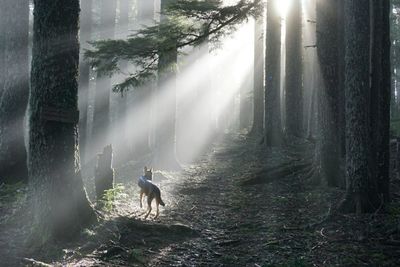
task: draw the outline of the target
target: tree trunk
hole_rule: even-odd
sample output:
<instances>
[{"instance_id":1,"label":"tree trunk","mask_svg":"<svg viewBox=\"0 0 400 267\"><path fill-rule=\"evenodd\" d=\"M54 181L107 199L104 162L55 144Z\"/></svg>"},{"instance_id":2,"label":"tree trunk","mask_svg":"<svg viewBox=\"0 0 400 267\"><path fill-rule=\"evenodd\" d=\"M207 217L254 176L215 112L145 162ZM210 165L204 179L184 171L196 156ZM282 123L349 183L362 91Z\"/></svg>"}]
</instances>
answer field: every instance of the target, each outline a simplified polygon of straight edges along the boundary
<instances>
[{"instance_id":1,"label":"tree trunk","mask_svg":"<svg viewBox=\"0 0 400 267\"><path fill-rule=\"evenodd\" d=\"M128 100L128 95L133 92L126 92L122 94L112 94L112 101L115 106L115 110L113 118L112 127L116 133L113 137L112 141L115 153L113 160L115 166L127 162L130 158L130 152L129 139L130 137L128 133L130 127L127 123L128 117L133 115L129 113ZM131 31L129 21L129 12L131 8L132 0L119 0L119 16L118 21L117 30L120 34L116 38L125 39L129 35ZM119 66L122 71L126 73L128 70L129 65L127 61L122 61ZM127 78L122 75L118 78Z\"/></svg>"},{"instance_id":2,"label":"tree trunk","mask_svg":"<svg viewBox=\"0 0 400 267\"><path fill-rule=\"evenodd\" d=\"M301 28L302 24L301 17L301 0L293 0L286 18L286 80L285 87L286 127L286 132L288 135L299 136L299 137L303 135L303 103L302 80L302 57Z\"/></svg>"},{"instance_id":3,"label":"tree trunk","mask_svg":"<svg viewBox=\"0 0 400 267\"><path fill-rule=\"evenodd\" d=\"M92 132L94 145L93 149L95 153L100 152L105 144L111 143L110 128L110 97L112 85L110 77L100 77L98 76L96 80L96 86L93 123L93 128ZM116 0L101 0L101 14L100 39L104 40L113 38L115 34L116 5Z\"/></svg>"},{"instance_id":4,"label":"tree trunk","mask_svg":"<svg viewBox=\"0 0 400 267\"><path fill-rule=\"evenodd\" d=\"M79 11L79 0L35 0L31 82L31 88L29 102L29 109L30 113L29 150L28 166L32 201L33 220L30 222L32 226L32 234L31 238L32 246L39 246L52 239L69 239L95 219L95 214L86 196L79 170L78 137L77 123L79 118L77 113L79 49L78 33Z\"/></svg>"},{"instance_id":5,"label":"tree trunk","mask_svg":"<svg viewBox=\"0 0 400 267\"><path fill-rule=\"evenodd\" d=\"M382 32L381 36L382 44L381 46L382 50L380 65L382 69L381 86L379 93L379 101L378 106L380 118L378 119L379 124L378 129L379 137L377 145L377 163L378 167L377 172L378 187L384 204L388 204L390 201L389 186L390 182L389 175L389 170L390 152L389 148L390 136L389 134L390 130L390 112L391 90L391 70L390 49L391 45L390 34L390 0L383 0L381 4L382 14Z\"/></svg>"},{"instance_id":6,"label":"tree trunk","mask_svg":"<svg viewBox=\"0 0 400 267\"><path fill-rule=\"evenodd\" d=\"M26 162L27 156L24 137L25 130L24 123L25 114L28 102L29 86L28 42L29 22L29 3L25 0L8 0L1 3L1 8L4 13L2 19L5 26L2 33L4 44L2 50L4 53L1 64L5 67L2 74L2 92L0 102L0 182L15 182L27 180L27 166Z\"/></svg>"},{"instance_id":7,"label":"tree trunk","mask_svg":"<svg viewBox=\"0 0 400 267\"><path fill-rule=\"evenodd\" d=\"M170 47L166 47L165 50L159 52L158 73L158 87L156 105L156 122L156 144L155 167L161 169L180 169L176 157L175 127L176 121L176 75L177 53L176 46L172 45ZM161 0L161 12L171 3L176 0ZM161 21L167 21L169 18L164 15L161 15Z\"/></svg>"},{"instance_id":8,"label":"tree trunk","mask_svg":"<svg viewBox=\"0 0 400 267\"><path fill-rule=\"evenodd\" d=\"M253 87L253 123L251 131L251 135L257 136L261 136L263 134L264 124L264 72L264 35L264 22L262 17L255 20L254 33L254 73L253 80L254 78Z\"/></svg>"},{"instance_id":9,"label":"tree trunk","mask_svg":"<svg viewBox=\"0 0 400 267\"><path fill-rule=\"evenodd\" d=\"M338 31L338 77L339 99L338 115L339 117L339 126L338 126L340 138L340 155L342 160L344 161L346 151L345 136L346 132L345 109L345 49L344 32L344 28L345 28L343 23L337 23ZM337 4L338 12L338 22L344 22L344 0L338 0L338 6Z\"/></svg>"},{"instance_id":10,"label":"tree trunk","mask_svg":"<svg viewBox=\"0 0 400 267\"><path fill-rule=\"evenodd\" d=\"M318 115L320 134L317 147L320 151L318 153L320 156L320 174L322 179L326 181L328 186L339 186L340 164L340 142L339 119L339 103L340 99L339 94L340 90L338 80L338 38L337 25L338 21L337 12L338 1L324 0L317 1L317 51L319 63L321 71L322 81L322 86L319 91L318 104L319 102L319 110Z\"/></svg>"},{"instance_id":11,"label":"tree trunk","mask_svg":"<svg viewBox=\"0 0 400 267\"><path fill-rule=\"evenodd\" d=\"M85 156L86 149L87 131L87 127L88 103L89 99L88 97L89 91L90 69L88 62L82 60L80 63L79 86L79 108L80 112L79 131L79 143L80 157L83 164L86 160L86 154ZM80 30L80 42L83 49L88 48L87 42L91 40L92 24L92 0L81 0Z\"/></svg>"},{"instance_id":12,"label":"tree trunk","mask_svg":"<svg viewBox=\"0 0 400 267\"><path fill-rule=\"evenodd\" d=\"M370 5L364 0L353 0L349 1L345 1L344 7L345 13L345 42L346 46L345 67L346 76L345 83L346 117L346 194L340 206L341 210L345 212L355 212L358 214L376 211L379 207L379 197L376 188L376 179L371 174L372 164L377 164L374 162L370 162L372 152L371 148L370 121L370 69Z\"/></svg>"},{"instance_id":13,"label":"tree trunk","mask_svg":"<svg viewBox=\"0 0 400 267\"><path fill-rule=\"evenodd\" d=\"M282 133L281 118L280 87L281 63L280 65L281 57L281 19L275 7L275 3L280 0L268 0L267 4L266 25L266 38L265 79L265 139L267 146L279 146L281 143Z\"/></svg>"},{"instance_id":14,"label":"tree trunk","mask_svg":"<svg viewBox=\"0 0 400 267\"><path fill-rule=\"evenodd\" d=\"M150 151L149 142L149 138L151 126L150 120L151 107L150 102L151 104L152 91L155 85L152 81L150 81L139 88L137 88L133 93L133 100L134 110L136 110L139 115L135 116L136 120L132 123L139 126L133 131L140 132L139 136L141 137L134 141L134 149L133 153L135 157L139 158ZM154 22L154 1L150 0L141 0L137 2L138 6L138 26L143 25L151 26Z\"/></svg>"},{"instance_id":15,"label":"tree trunk","mask_svg":"<svg viewBox=\"0 0 400 267\"><path fill-rule=\"evenodd\" d=\"M0 8L0 97L1 97L3 93L4 83L4 78L5 66L4 62L5 50L5 38L4 40L5 34L6 17L5 13L6 13L4 8ZM2 2L0 2L3 7L4 4L2 3L6 0L2 0Z\"/></svg>"}]
</instances>

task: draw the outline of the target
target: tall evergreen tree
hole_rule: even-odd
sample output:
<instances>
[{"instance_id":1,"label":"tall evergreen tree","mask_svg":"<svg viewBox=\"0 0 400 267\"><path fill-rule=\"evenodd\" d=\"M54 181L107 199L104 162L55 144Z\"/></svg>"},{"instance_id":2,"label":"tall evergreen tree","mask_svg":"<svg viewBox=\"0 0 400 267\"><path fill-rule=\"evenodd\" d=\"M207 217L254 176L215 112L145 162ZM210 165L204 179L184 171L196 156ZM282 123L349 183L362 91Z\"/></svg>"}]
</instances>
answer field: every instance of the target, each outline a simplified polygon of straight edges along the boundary
<instances>
[{"instance_id":1,"label":"tall evergreen tree","mask_svg":"<svg viewBox=\"0 0 400 267\"><path fill-rule=\"evenodd\" d=\"M179 165L176 158L176 124L176 83L177 47L177 43L173 39L166 47L160 48L158 58L158 76L156 110L156 137L155 144L156 148L155 167L157 168L178 169ZM161 0L161 13L166 9L168 5L175 2L175 0ZM169 20L168 16L161 14L161 22L166 22Z\"/></svg>"},{"instance_id":2,"label":"tall evergreen tree","mask_svg":"<svg viewBox=\"0 0 400 267\"><path fill-rule=\"evenodd\" d=\"M96 86L92 133L95 147L93 152L98 152L102 151L102 147L106 144L110 142L110 95L112 86L110 77L98 76L96 80ZM116 0L101 0L100 29L100 39L105 40L114 38L115 32L116 10L117 7Z\"/></svg>"},{"instance_id":3,"label":"tall evergreen tree","mask_svg":"<svg viewBox=\"0 0 400 267\"><path fill-rule=\"evenodd\" d=\"M301 0L292 0L286 19L286 57L285 94L286 122L286 133L295 136L303 136L303 103L302 80L302 48L301 27L302 23L301 16L302 11L301 6Z\"/></svg>"},{"instance_id":4,"label":"tall evergreen tree","mask_svg":"<svg viewBox=\"0 0 400 267\"><path fill-rule=\"evenodd\" d=\"M85 157L87 134L88 112L89 90L90 70L90 66L87 61L81 60L79 70L80 68L79 81L79 108L80 112L79 133L79 142L80 156L83 163L85 161ZM87 42L91 40L92 26L92 0L81 0L80 30L80 41L82 48L87 48Z\"/></svg>"},{"instance_id":5,"label":"tall evergreen tree","mask_svg":"<svg viewBox=\"0 0 400 267\"><path fill-rule=\"evenodd\" d=\"M345 15L345 42L346 46L345 63L345 70L346 74L345 83L346 114L346 194L340 206L342 211L349 212L363 213L376 211L380 205L379 193L377 189L376 178L372 174L372 166L377 162L371 162L371 143L370 126L370 73L370 9L369 2L365 0L352 0L350 1L345 1L344 7Z\"/></svg>"},{"instance_id":6,"label":"tall evergreen tree","mask_svg":"<svg viewBox=\"0 0 400 267\"><path fill-rule=\"evenodd\" d=\"M4 56L5 48L4 46L5 42L4 38L5 34L5 24L6 26L5 20L6 16L5 15L4 8L1 8L0 11L0 96L2 95L4 84L4 69L5 71ZM2 0L2 2L0 2L2 5L5 0Z\"/></svg>"},{"instance_id":7,"label":"tall evergreen tree","mask_svg":"<svg viewBox=\"0 0 400 267\"><path fill-rule=\"evenodd\" d=\"M29 89L28 39L29 27L29 2L25 0L3 0L0 2L2 11L1 17L2 29L0 43L0 64L4 67L0 76L2 88L2 92L0 98L0 182L15 182L27 179L27 166L26 161L27 157L24 138L25 129L24 124L24 119L28 101Z\"/></svg>"},{"instance_id":8,"label":"tall evergreen tree","mask_svg":"<svg viewBox=\"0 0 400 267\"><path fill-rule=\"evenodd\" d=\"M263 134L264 116L264 50L264 24L263 17L255 19L254 30L254 57L253 96L253 123L251 131L251 135L259 136Z\"/></svg>"},{"instance_id":9,"label":"tall evergreen tree","mask_svg":"<svg viewBox=\"0 0 400 267\"><path fill-rule=\"evenodd\" d=\"M372 175L376 175L377 183L377 187L382 203L388 203L390 198L389 195L389 156L390 158L389 143L390 113L390 98L391 84L390 49L390 1L372 1L373 10L372 19L373 34L372 38L372 51L371 66L372 70L371 83L371 131L373 142L372 150L374 149L371 160L377 162L372 166L377 166Z\"/></svg>"},{"instance_id":10,"label":"tall evergreen tree","mask_svg":"<svg viewBox=\"0 0 400 267\"><path fill-rule=\"evenodd\" d=\"M319 92L318 101L319 104L318 115L320 134L317 147L319 150L318 154L320 158L320 176L326 181L329 186L339 186L340 147L339 114L339 108L340 98L339 93L341 89L338 82L339 76L338 69L339 65L338 48L338 7L339 1L319 0L316 7L317 21L317 50L319 65L321 70L322 82Z\"/></svg>"},{"instance_id":11,"label":"tall evergreen tree","mask_svg":"<svg viewBox=\"0 0 400 267\"><path fill-rule=\"evenodd\" d=\"M136 108L140 109L140 116L135 116L136 121L131 122L136 125L140 125L139 129L134 130L139 132L142 139L138 140L135 140L134 155L140 157L142 156L150 150L149 145L149 136L151 132L151 127L152 125L150 116L152 107L150 103L154 103L151 101L153 90L154 92L155 83L151 81L148 81L140 87L136 89L133 93L134 103L133 102L134 108L133 106L134 113L137 109ZM137 20L139 25L145 25L149 26L154 24L154 20L155 8L153 0L141 0L137 2L138 8ZM143 103L147 103L147 105L143 105Z\"/></svg>"},{"instance_id":12,"label":"tall evergreen tree","mask_svg":"<svg viewBox=\"0 0 400 267\"><path fill-rule=\"evenodd\" d=\"M265 77L265 134L266 144L269 146L275 146L280 145L282 135L280 94L281 56L281 18L279 15L275 6L278 0L268 0L267 3L266 27L266 32Z\"/></svg>"},{"instance_id":13,"label":"tall evergreen tree","mask_svg":"<svg viewBox=\"0 0 400 267\"><path fill-rule=\"evenodd\" d=\"M78 36L79 14L79 0L35 0L33 35L32 68L31 73L31 88L29 102L29 121L30 125L29 138L29 150L28 165L32 203L33 220L31 221L32 233L32 244L39 246L51 239L68 239L96 218L85 193L79 169L78 140L77 126L78 120L78 85L79 45Z\"/></svg>"}]
</instances>

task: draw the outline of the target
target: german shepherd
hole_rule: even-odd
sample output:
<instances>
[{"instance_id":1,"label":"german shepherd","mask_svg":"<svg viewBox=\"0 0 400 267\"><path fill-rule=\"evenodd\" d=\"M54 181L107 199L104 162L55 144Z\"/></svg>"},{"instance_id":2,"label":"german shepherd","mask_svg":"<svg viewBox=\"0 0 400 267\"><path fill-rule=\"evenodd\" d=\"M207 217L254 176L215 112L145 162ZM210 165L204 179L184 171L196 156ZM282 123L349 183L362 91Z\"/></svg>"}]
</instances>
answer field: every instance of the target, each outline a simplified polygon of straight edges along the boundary
<instances>
[{"instance_id":1,"label":"german shepherd","mask_svg":"<svg viewBox=\"0 0 400 267\"><path fill-rule=\"evenodd\" d=\"M148 203L147 213L145 216L145 220L148 217L152 209L151 204L154 198L156 201L156 214L154 218L155 220L159 215L159 205L165 206L164 202L162 201L161 196L160 190L156 185L151 182L153 175L153 169L148 169L145 165L144 170L144 175L139 178L138 185L140 188L140 208L142 208L142 201L143 195L144 193L147 197L147 205Z\"/></svg>"}]
</instances>

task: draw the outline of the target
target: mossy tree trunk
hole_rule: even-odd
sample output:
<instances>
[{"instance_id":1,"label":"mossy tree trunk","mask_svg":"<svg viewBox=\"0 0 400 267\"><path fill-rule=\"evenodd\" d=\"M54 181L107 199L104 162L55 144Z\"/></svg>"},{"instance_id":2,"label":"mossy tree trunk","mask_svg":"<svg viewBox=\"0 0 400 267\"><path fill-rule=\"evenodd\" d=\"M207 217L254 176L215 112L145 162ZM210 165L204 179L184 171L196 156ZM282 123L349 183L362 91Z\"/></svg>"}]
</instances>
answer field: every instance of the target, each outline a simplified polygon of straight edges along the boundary
<instances>
[{"instance_id":1,"label":"mossy tree trunk","mask_svg":"<svg viewBox=\"0 0 400 267\"><path fill-rule=\"evenodd\" d=\"M80 70L79 79L79 108L80 112L79 133L79 144L80 156L82 163L85 162L86 158L85 151L86 153L86 148L88 115L89 88L90 72L90 67L88 62L81 60L79 70ZM82 47L81 52L83 52L83 49L88 48L87 42L91 40L92 26L92 0L81 0L80 30L80 42Z\"/></svg>"},{"instance_id":2,"label":"mossy tree trunk","mask_svg":"<svg viewBox=\"0 0 400 267\"><path fill-rule=\"evenodd\" d=\"M338 36L338 12L338 1L320 0L317 4L316 12L317 16L317 49L318 59L321 70L322 86L318 92L318 97L319 109L318 116L320 137L319 135L317 147L320 163L320 176L326 182L328 186L338 186L340 181L340 134L339 125L340 88L338 81L339 77Z\"/></svg>"},{"instance_id":3,"label":"mossy tree trunk","mask_svg":"<svg viewBox=\"0 0 400 267\"><path fill-rule=\"evenodd\" d=\"M266 31L265 76L265 123L265 143L269 146L280 146L282 139L281 110L280 86L281 66L281 18L278 13L275 5L278 0L267 0L266 27Z\"/></svg>"},{"instance_id":4,"label":"mossy tree trunk","mask_svg":"<svg viewBox=\"0 0 400 267\"><path fill-rule=\"evenodd\" d=\"M25 130L24 123L25 114L28 102L29 88L28 40L29 24L29 1L21 0L7 1L1 2L2 15L3 31L1 32L3 45L2 51L4 52L2 63L4 67L2 75L2 91L0 99L0 182L15 182L27 180L27 166L26 162L27 156L24 138L24 134Z\"/></svg>"},{"instance_id":5,"label":"mossy tree trunk","mask_svg":"<svg viewBox=\"0 0 400 267\"><path fill-rule=\"evenodd\" d=\"M176 157L176 92L176 82L177 54L176 42L171 40L170 44L164 48L159 52L157 93L156 106L156 138L155 143L156 147L155 156L155 167L161 169L179 169L179 164ZM170 4L176 0L161 0L161 13ZM166 21L169 19L166 15L161 15L161 21Z\"/></svg>"},{"instance_id":6,"label":"mossy tree trunk","mask_svg":"<svg viewBox=\"0 0 400 267\"><path fill-rule=\"evenodd\" d=\"M286 19L286 60L285 93L286 123L285 129L287 134L289 135L301 137L303 134L303 103L302 68L302 33L301 29L302 25L301 14L302 11L301 6L301 0L293 0L290 6Z\"/></svg>"},{"instance_id":7,"label":"mossy tree trunk","mask_svg":"<svg viewBox=\"0 0 400 267\"><path fill-rule=\"evenodd\" d=\"M29 102L29 150L28 165L33 218L31 222L32 232L31 240L33 246L39 246L53 239L57 240L70 238L97 218L86 196L79 170L78 135L77 125L78 121L78 85L79 45L78 36L79 14L79 0L35 0L31 81L31 88Z\"/></svg>"}]
</instances>

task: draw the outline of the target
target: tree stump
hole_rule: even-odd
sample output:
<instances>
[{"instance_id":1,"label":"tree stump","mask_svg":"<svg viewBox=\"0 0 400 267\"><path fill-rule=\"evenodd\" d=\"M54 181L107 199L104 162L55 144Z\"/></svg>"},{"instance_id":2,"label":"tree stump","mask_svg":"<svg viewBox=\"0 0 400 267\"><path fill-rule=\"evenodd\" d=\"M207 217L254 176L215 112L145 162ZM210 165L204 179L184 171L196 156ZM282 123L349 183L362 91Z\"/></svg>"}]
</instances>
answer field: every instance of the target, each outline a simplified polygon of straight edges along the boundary
<instances>
[{"instance_id":1,"label":"tree stump","mask_svg":"<svg viewBox=\"0 0 400 267\"><path fill-rule=\"evenodd\" d=\"M103 148L103 153L97 155L97 162L95 170L95 184L96 194L97 200L101 200L106 190L112 189L114 186L114 170L112 167L112 148L111 144Z\"/></svg>"}]
</instances>

